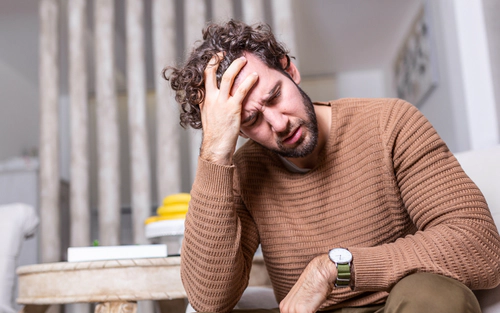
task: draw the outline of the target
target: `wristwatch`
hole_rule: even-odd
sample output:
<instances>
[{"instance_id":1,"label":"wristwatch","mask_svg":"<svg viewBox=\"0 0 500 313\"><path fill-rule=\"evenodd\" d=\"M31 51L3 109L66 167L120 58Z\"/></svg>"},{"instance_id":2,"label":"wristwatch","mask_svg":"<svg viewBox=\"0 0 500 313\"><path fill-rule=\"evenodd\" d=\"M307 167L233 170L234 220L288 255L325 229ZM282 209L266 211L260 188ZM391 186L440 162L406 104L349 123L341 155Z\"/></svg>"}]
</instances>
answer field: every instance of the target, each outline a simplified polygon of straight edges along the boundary
<instances>
[{"instance_id":1,"label":"wristwatch","mask_svg":"<svg viewBox=\"0 0 500 313\"><path fill-rule=\"evenodd\" d=\"M335 282L335 287L349 287L351 279L351 269L352 255L349 250L342 248L335 248L329 251L328 255L331 261L335 263L338 271L337 278Z\"/></svg>"}]
</instances>

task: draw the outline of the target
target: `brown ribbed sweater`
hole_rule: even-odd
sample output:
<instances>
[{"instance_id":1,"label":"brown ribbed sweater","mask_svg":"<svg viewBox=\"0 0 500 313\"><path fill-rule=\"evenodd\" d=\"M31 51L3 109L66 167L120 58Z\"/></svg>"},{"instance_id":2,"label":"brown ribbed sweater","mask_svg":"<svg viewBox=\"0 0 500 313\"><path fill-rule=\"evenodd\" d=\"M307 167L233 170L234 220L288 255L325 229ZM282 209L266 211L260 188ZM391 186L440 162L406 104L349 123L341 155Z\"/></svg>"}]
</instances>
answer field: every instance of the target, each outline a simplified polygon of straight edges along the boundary
<instances>
[{"instance_id":1,"label":"brown ribbed sweater","mask_svg":"<svg viewBox=\"0 0 500 313\"><path fill-rule=\"evenodd\" d=\"M287 171L278 156L250 141L235 153L234 166L220 166L200 159L196 178L193 185L183 244L181 275L190 303L200 312L228 312L236 304L247 284L253 255L260 243L273 287L278 301L284 298L311 259L336 247L346 247L352 252L355 272L355 290L335 289L321 308L366 305L385 301L390 288L403 277L413 272L433 272L455 278L476 289L497 286L500 281L500 238L482 194L467 176L431 125L416 108L401 100L389 99L343 99L330 102L332 109L332 125L330 135L316 167L306 174Z\"/></svg>"}]
</instances>

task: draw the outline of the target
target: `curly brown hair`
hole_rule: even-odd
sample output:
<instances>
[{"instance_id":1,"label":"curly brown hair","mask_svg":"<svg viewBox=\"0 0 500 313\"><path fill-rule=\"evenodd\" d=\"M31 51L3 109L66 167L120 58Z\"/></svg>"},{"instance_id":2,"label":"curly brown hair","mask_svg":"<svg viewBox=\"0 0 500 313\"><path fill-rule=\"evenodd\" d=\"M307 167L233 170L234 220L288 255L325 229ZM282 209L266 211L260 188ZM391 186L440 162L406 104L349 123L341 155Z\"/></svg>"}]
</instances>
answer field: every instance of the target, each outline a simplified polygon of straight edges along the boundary
<instances>
[{"instance_id":1,"label":"curly brown hair","mask_svg":"<svg viewBox=\"0 0 500 313\"><path fill-rule=\"evenodd\" d=\"M242 22L231 20L224 24L209 24L203 31L203 38L200 45L194 49L183 67L177 68L170 66L163 69L163 77L170 82L171 87L176 93L175 99L181 106L180 125L185 128L189 125L195 129L200 129L202 125L199 105L204 101L205 91L204 71L211 58L219 52L224 52L224 56L219 65L216 76L218 87L224 73L233 61L243 55L243 52L249 52L256 56L268 66L286 74L285 69L289 66L290 60L288 56L288 51L282 43L278 42L273 34L269 25L265 24L257 24L250 26ZM285 56L288 62L284 70L281 61Z\"/></svg>"}]
</instances>

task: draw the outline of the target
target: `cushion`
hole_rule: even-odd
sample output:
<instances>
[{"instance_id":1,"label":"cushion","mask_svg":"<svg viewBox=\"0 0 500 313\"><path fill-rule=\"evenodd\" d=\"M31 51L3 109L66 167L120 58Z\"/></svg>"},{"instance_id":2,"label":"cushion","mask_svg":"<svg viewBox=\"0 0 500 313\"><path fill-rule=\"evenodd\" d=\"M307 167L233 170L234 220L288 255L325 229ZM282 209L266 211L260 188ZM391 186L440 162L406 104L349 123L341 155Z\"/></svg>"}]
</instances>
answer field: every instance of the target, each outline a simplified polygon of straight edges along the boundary
<instances>
[{"instance_id":1,"label":"cushion","mask_svg":"<svg viewBox=\"0 0 500 313\"><path fill-rule=\"evenodd\" d=\"M500 228L500 192L498 192L498 183L500 180L500 145L486 149L469 151L456 154L457 159L466 173L476 184L480 189L485 197L491 212L497 228ZM474 291L479 301L483 313L500 313L500 286L489 290L480 290Z\"/></svg>"},{"instance_id":2,"label":"cushion","mask_svg":"<svg viewBox=\"0 0 500 313\"><path fill-rule=\"evenodd\" d=\"M12 313L15 312L13 308L13 298L15 282L16 277L15 272L19 255L24 239L33 235L38 224L39 220L33 207L20 203L14 203L16 204L0 205L0 312Z\"/></svg>"}]
</instances>

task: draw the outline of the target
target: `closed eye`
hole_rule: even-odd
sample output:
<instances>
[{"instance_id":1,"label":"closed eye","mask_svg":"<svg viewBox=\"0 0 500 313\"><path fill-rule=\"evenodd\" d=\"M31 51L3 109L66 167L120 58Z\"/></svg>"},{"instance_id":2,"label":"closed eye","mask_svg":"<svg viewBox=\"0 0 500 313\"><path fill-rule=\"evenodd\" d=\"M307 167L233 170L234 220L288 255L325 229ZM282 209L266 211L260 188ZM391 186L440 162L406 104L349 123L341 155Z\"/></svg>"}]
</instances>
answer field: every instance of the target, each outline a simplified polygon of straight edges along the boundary
<instances>
[{"instance_id":1,"label":"closed eye","mask_svg":"<svg viewBox=\"0 0 500 313\"><path fill-rule=\"evenodd\" d=\"M261 101L262 105L265 106L269 106L275 104L281 95L281 91L282 81L278 81L269 92L267 97ZM253 126L258 122L261 111L255 111L241 121L241 126L246 127L251 127Z\"/></svg>"},{"instance_id":2,"label":"closed eye","mask_svg":"<svg viewBox=\"0 0 500 313\"><path fill-rule=\"evenodd\" d=\"M278 98L279 98L281 94L281 90L279 89L278 89L267 99L266 100L266 105L269 106L270 104L274 104Z\"/></svg>"},{"instance_id":3,"label":"closed eye","mask_svg":"<svg viewBox=\"0 0 500 313\"><path fill-rule=\"evenodd\" d=\"M242 121L242 126L246 127L250 127L254 125L256 122L258 118L259 112L253 112L253 113Z\"/></svg>"}]
</instances>

